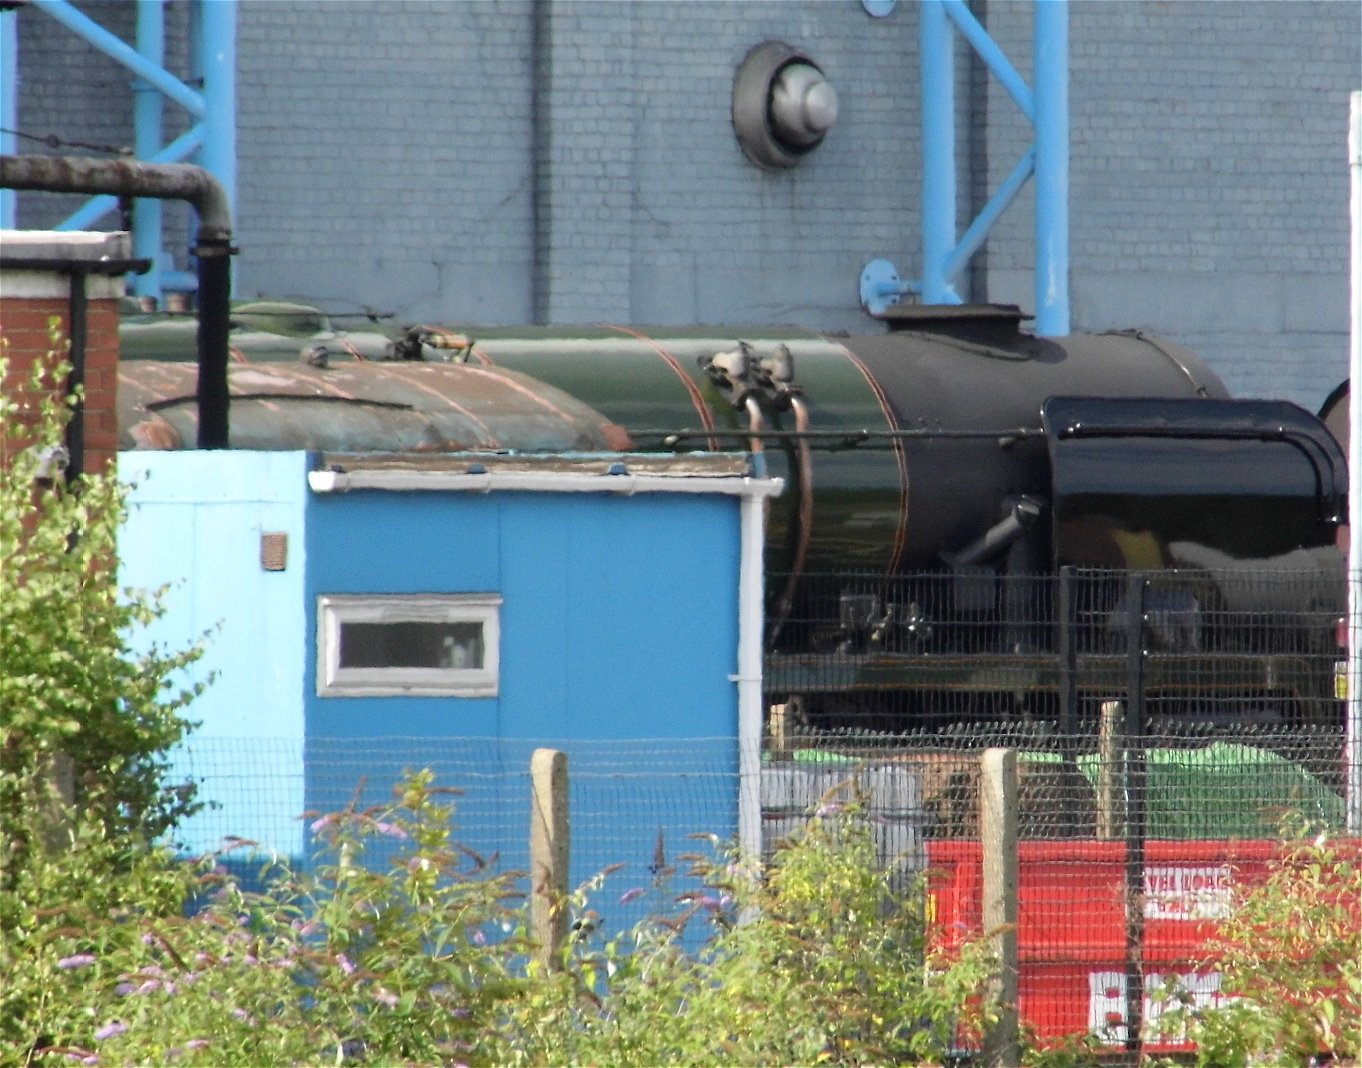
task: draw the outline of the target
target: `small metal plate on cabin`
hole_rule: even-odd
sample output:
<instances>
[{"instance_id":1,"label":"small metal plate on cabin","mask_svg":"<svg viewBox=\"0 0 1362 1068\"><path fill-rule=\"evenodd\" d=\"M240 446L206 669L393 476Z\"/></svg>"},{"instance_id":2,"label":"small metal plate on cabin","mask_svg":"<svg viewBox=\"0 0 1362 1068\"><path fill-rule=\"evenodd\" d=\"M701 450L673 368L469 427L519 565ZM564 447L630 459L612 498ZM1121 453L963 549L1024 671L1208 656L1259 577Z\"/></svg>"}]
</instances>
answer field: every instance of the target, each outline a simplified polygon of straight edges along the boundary
<instances>
[{"instance_id":1,"label":"small metal plate on cabin","mask_svg":"<svg viewBox=\"0 0 1362 1068\"><path fill-rule=\"evenodd\" d=\"M268 571L282 571L286 569L288 538L287 532L262 532L261 539L260 559L262 569Z\"/></svg>"}]
</instances>

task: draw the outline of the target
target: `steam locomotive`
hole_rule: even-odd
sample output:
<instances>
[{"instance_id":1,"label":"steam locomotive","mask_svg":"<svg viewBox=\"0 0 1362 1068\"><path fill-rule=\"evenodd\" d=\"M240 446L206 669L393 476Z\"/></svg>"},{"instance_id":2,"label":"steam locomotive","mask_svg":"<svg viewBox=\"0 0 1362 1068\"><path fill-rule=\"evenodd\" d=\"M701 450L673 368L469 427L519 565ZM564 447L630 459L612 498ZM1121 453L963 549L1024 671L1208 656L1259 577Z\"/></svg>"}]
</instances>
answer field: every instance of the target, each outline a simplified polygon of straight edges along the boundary
<instances>
[{"instance_id":1,"label":"steam locomotive","mask_svg":"<svg viewBox=\"0 0 1362 1068\"><path fill-rule=\"evenodd\" d=\"M788 485L768 513L767 688L770 704L819 726L868 725L891 730L932 721L1025 718L1074 725L1120 687L1132 642L1141 642L1169 714L1331 722L1340 714L1332 686L1337 621L1345 611L1345 564L1337 539L1346 515L1346 460L1335 437L1315 415L1287 402L1232 399L1216 375L1190 351L1137 330L1044 339L1024 331L1019 308L994 305L893 307L880 335L846 336L798 329L699 327L647 331L623 326L477 329L460 325L345 328L314 307L261 300L235 307L231 337L232 445L257 448L335 448L338 434L349 451L746 451ZM193 440L193 316L128 314L123 321L119 406L124 448L173 447ZM1144 575L1144 609L1132 620L1128 575ZM528 399L555 412L554 423L504 407ZM417 364L449 368L413 387L408 381Z\"/></svg>"}]
</instances>

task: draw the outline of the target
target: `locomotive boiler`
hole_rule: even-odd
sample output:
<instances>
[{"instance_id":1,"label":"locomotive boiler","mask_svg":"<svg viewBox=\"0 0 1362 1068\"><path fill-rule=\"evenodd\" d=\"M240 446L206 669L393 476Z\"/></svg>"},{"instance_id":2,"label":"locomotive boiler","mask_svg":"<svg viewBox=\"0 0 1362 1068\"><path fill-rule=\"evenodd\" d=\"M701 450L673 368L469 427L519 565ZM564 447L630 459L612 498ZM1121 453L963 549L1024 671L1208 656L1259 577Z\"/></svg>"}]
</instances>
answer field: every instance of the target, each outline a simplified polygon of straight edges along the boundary
<instances>
[{"instance_id":1,"label":"locomotive boiler","mask_svg":"<svg viewBox=\"0 0 1362 1068\"><path fill-rule=\"evenodd\" d=\"M1345 513L1346 463L1335 439L1316 417L1287 402L1231 399L1216 375L1190 351L1136 330L1045 339L1025 332L1019 309L995 305L891 308L886 333L854 336L765 327L637 329L632 327L478 328L455 324L343 330L316 308L255 301L233 310L233 394L250 396L246 378L266 364L295 381L284 394L341 397L345 412L393 402L391 382L419 364L457 365L468 372L402 392L401 404L421 408L420 392L455 391L439 403L447 410L472 383L501 382L498 405L537 394L572 412L572 431L544 437L534 420L506 420L494 437L443 426L423 430L421 449L545 451L588 448L646 452L747 451L788 484L768 513L767 688L771 704L793 709L808 723L896 728L943 718L1074 717L1092 715L1130 638L1123 575L1150 575L1147 640L1168 665L1168 691L1176 692L1176 671L1201 672L1215 659L1225 714L1330 717L1337 712L1316 678L1279 686L1285 662L1333 663L1334 622L1343 612L1344 575L1335 535ZM163 364L193 359L192 317L130 315L123 326L122 423L127 447L156 447L150 411L164 421L190 385L172 383ZM321 448L338 405L291 408L289 447ZM233 415L233 445L268 448L270 429ZM400 450L411 443L377 430L365 448ZM1257 621L1249 633L1219 625L1244 615ZM170 437L193 440L186 425Z\"/></svg>"}]
</instances>

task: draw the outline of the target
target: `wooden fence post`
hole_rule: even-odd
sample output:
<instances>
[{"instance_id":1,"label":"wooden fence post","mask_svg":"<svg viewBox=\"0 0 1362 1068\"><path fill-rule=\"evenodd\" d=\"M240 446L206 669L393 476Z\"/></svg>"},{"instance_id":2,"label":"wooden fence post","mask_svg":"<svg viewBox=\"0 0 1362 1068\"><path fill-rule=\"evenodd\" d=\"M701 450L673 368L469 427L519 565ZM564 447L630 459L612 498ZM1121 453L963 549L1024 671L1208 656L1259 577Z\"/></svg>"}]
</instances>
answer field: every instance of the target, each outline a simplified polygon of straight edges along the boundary
<instances>
[{"instance_id":1,"label":"wooden fence post","mask_svg":"<svg viewBox=\"0 0 1362 1068\"><path fill-rule=\"evenodd\" d=\"M998 1018L984 1038L985 1063L1001 1068L1015 1068L1020 1062L1018 999L1019 969L1018 935L1017 931L1019 866L1017 807L1018 781L1016 750L991 747L982 754L979 800L983 887L982 910L983 929L993 945L997 968L987 987L986 998Z\"/></svg>"},{"instance_id":2,"label":"wooden fence post","mask_svg":"<svg viewBox=\"0 0 1362 1068\"><path fill-rule=\"evenodd\" d=\"M538 958L548 970L559 967L561 950L568 930L568 876L570 845L567 754L557 750L538 749L533 753L531 765L531 804L530 855L531 877L531 933L538 945Z\"/></svg>"},{"instance_id":3,"label":"wooden fence post","mask_svg":"<svg viewBox=\"0 0 1362 1068\"><path fill-rule=\"evenodd\" d=\"M1117 784L1118 762L1121 752L1119 738L1124 706L1120 701L1106 701L1101 704L1097 764L1097 799L1096 838L1103 840L1114 840L1122 835L1121 804L1118 798Z\"/></svg>"}]
</instances>

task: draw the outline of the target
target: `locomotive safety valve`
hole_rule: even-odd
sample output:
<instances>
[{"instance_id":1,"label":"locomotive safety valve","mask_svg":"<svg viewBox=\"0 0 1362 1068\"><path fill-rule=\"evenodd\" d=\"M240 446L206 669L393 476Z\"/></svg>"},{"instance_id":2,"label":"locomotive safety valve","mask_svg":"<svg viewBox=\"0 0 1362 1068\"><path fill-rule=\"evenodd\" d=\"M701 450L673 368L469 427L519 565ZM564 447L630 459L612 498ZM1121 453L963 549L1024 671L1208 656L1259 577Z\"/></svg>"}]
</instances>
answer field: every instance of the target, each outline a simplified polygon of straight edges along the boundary
<instances>
[{"instance_id":1,"label":"locomotive safety valve","mask_svg":"<svg viewBox=\"0 0 1362 1068\"><path fill-rule=\"evenodd\" d=\"M436 349L461 350L468 350L474 344L470 338L462 334L450 334L439 332L427 331L422 336L423 344Z\"/></svg>"}]
</instances>

